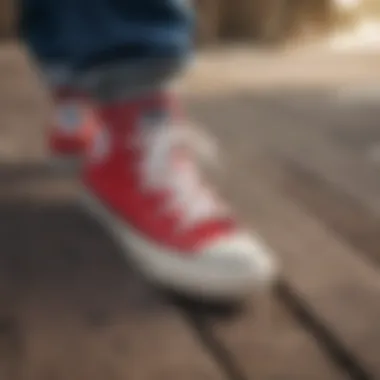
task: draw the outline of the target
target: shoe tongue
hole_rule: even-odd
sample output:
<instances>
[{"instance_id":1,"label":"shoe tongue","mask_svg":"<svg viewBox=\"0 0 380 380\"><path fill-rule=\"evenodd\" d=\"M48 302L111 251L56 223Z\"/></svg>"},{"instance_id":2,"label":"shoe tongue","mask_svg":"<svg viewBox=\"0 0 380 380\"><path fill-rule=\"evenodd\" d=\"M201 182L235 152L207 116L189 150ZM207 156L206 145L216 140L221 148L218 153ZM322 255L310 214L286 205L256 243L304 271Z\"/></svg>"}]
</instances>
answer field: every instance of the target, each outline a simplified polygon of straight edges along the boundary
<instances>
[{"instance_id":1,"label":"shoe tongue","mask_svg":"<svg viewBox=\"0 0 380 380\"><path fill-rule=\"evenodd\" d=\"M190 180L191 177L196 177L196 169L191 149L186 141L186 134L182 133L181 125L177 124L172 120L161 120L150 128L146 123L145 130L142 135L145 142L145 149L151 170L152 178L157 178L153 181L157 182L165 181L164 177L168 175L182 181L186 179Z\"/></svg>"},{"instance_id":2,"label":"shoe tongue","mask_svg":"<svg viewBox=\"0 0 380 380\"><path fill-rule=\"evenodd\" d=\"M213 219L218 213L217 206L214 199L212 199L210 193L205 193L196 163L196 153L191 145L192 141L188 141L191 137L186 126L182 124L180 120L166 113L157 112L147 112L144 116L141 126L141 135L145 144L145 149L147 161L146 171L146 180L154 187L160 189L169 189L180 208L186 208L186 219L191 223L200 220Z\"/></svg>"}]
</instances>

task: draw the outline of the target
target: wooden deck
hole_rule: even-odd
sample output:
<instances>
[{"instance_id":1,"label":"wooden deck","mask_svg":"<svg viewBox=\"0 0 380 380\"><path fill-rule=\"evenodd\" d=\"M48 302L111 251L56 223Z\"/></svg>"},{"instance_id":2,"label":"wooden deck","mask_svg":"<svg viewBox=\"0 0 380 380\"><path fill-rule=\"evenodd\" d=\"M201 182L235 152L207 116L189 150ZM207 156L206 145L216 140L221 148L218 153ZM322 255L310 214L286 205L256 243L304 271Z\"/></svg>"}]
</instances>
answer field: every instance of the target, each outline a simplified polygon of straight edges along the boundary
<instances>
[{"instance_id":1,"label":"wooden deck","mask_svg":"<svg viewBox=\"0 0 380 380\"><path fill-rule=\"evenodd\" d=\"M357 102L334 103L321 89L306 88L234 91L217 96L189 96L189 104L192 112L219 141L225 155L224 165L228 174L221 186L246 220L261 233L283 262L284 275L273 294L252 301L242 310L232 312L178 301L153 289L130 268L110 239L96 223L83 213L77 203L77 179L53 175L47 168L42 139L47 108L44 95L17 49L4 47L0 52L0 239L2 246L0 257L0 380L83 380L87 379L176 380L222 379L231 380L307 380L380 379L380 179L376 155L376 145L380 136L380 98Z\"/></svg>"}]
</instances>

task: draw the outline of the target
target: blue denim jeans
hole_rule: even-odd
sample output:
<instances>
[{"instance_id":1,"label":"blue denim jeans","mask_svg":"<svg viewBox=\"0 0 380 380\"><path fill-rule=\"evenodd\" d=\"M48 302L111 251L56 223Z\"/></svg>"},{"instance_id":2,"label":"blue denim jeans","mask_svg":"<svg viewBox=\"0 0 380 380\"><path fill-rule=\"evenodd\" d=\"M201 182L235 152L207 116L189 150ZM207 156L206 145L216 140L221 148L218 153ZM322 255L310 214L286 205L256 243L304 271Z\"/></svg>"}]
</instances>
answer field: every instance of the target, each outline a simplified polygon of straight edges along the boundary
<instances>
[{"instance_id":1,"label":"blue denim jeans","mask_svg":"<svg viewBox=\"0 0 380 380\"><path fill-rule=\"evenodd\" d=\"M191 53L193 21L193 14L190 4L190 0L39 0L21 0L21 35L32 53L43 66L58 65L80 70L95 66L101 63L121 59L130 62L148 58L185 58Z\"/></svg>"}]
</instances>

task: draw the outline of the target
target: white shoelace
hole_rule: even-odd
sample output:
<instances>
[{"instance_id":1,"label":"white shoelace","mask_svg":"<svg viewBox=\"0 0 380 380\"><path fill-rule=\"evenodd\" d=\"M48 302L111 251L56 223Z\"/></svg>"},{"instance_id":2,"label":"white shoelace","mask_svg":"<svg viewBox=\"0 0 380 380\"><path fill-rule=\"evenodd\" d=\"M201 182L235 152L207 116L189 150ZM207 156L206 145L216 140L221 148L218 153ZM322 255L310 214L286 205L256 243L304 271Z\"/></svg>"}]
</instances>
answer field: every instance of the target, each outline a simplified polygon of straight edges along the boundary
<instances>
[{"instance_id":1,"label":"white shoelace","mask_svg":"<svg viewBox=\"0 0 380 380\"><path fill-rule=\"evenodd\" d=\"M204 157L208 161L216 162L217 150L216 145L203 133L186 126L157 126L144 133L141 137L144 151L144 158L142 164L142 175L146 190L161 190L168 191L171 195L171 202L163 205L163 211L180 211L182 215L181 222L183 227L193 226L206 220L210 220L225 214L227 210L208 187L203 186L197 167L190 157L186 157L182 160L175 157L176 151L185 155L197 153Z\"/></svg>"}]
</instances>

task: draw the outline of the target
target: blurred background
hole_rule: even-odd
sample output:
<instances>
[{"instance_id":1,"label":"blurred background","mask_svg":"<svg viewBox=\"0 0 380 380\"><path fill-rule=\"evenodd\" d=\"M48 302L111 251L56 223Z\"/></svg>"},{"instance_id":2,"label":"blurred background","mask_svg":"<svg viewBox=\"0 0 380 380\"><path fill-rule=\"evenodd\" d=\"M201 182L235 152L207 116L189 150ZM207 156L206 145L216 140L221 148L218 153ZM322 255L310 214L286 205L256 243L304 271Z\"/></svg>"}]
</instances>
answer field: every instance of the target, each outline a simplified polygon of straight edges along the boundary
<instances>
[{"instance_id":1,"label":"blurred background","mask_svg":"<svg viewBox=\"0 0 380 380\"><path fill-rule=\"evenodd\" d=\"M376 0L233 0L194 0L199 14L198 35L197 39L200 45L214 44L222 41L241 40L267 44L276 44L301 38L306 39L314 38L333 33L337 31L357 28L360 23L380 21L380 2ZM15 35L17 20L17 2L13 0L0 0L0 38L8 38Z\"/></svg>"}]
</instances>

